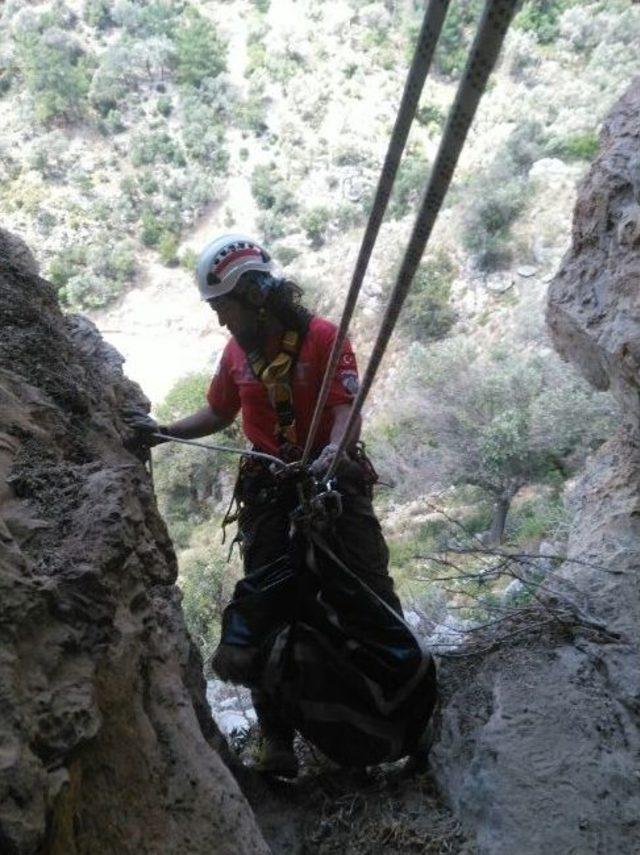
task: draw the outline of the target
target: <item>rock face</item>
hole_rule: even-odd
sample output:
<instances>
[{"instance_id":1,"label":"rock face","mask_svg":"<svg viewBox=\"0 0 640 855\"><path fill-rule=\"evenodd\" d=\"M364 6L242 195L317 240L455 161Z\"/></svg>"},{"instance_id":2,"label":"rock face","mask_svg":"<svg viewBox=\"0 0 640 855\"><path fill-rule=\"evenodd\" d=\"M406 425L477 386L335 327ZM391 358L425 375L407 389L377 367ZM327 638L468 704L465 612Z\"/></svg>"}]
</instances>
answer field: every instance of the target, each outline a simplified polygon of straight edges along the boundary
<instances>
[{"instance_id":1,"label":"rock face","mask_svg":"<svg viewBox=\"0 0 640 855\"><path fill-rule=\"evenodd\" d=\"M0 714L0 850L4 855L105 853L163 853L259 853L268 852L249 807L218 751L226 749L206 705L201 663L184 627L177 587L175 557L144 466L123 447L122 408L146 406L139 389L123 377L120 357L84 318L62 317L50 285L39 279L25 247L0 234Z\"/></svg>"},{"instance_id":2,"label":"rock face","mask_svg":"<svg viewBox=\"0 0 640 855\"><path fill-rule=\"evenodd\" d=\"M640 851L640 472L640 92L640 80L633 85L612 112L604 126L600 155L582 185L575 211L572 246L549 290L548 321L556 347L599 389L610 388L623 407L624 421L618 434L595 454L573 493L574 518L568 548L568 562L548 584L547 596L570 597L590 619L605 626L609 635L576 629L572 637L549 631L464 667L454 663L443 667L443 675L450 673L448 694L443 707L441 733L433 753L438 782L477 841L479 853L497 855L601 854L631 855Z\"/></svg>"}]
</instances>

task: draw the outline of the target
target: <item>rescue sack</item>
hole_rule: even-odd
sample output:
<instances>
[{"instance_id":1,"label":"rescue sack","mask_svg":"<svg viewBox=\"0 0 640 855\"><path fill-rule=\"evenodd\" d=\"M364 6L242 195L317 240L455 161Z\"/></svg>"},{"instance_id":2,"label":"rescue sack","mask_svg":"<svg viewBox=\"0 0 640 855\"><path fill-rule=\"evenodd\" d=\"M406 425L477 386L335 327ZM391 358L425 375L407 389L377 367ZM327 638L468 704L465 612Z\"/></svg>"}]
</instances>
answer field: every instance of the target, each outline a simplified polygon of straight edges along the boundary
<instances>
[{"instance_id":1,"label":"rescue sack","mask_svg":"<svg viewBox=\"0 0 640 855\"><path fill-rule=\"evenodd\" d=\"M265 692L284 718L328 757L345 766L366 766L394 760L415 752L438 698L434 661L404 620L343 563L321 531L314 528L292 534L289 553L237 583L234 597L224 613L221 645L235 645L256 651L247 683Z\"/></svg>"}]
</instances>

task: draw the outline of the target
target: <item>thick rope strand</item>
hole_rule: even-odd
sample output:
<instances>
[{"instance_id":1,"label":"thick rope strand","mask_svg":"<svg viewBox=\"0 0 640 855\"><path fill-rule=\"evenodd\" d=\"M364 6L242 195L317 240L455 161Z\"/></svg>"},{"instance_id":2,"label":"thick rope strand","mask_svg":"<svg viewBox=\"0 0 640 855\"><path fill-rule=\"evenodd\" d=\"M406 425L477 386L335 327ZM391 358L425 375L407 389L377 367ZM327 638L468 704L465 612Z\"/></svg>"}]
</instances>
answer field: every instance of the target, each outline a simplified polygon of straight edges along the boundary
<instances>
[{"instance_id":1,"label":"thick rope strand","mask_svg":"<svg viewBox=\"0 0 640 855\"><path fill-rule=\"evenodd\" d=\"M448 190L457 163L479 103L496 62L509 26L520 0L487 0L482 17L456 97L450 112L430 178L425 189L410 239L361 385L352 405L351 412L335 457L325 477L327 481L332 477L343 453L374 379L433 228L436 219Z\"/></svg>"},{"instance_id":2,"label":"thick rope strand","mask_svg":"<svg viewBox=\"0 0 640 855\"><path fill-rule=\"evenodd\" d=\"M383 166L366 229L362 241L342 315L326 368L303 452L302 465L306 464L309 459L335 372L358 296L389 200L400 161L415 114L446 14L450 0L431 0L426 10L413 59Z\"/></svg>"}]
</instances>

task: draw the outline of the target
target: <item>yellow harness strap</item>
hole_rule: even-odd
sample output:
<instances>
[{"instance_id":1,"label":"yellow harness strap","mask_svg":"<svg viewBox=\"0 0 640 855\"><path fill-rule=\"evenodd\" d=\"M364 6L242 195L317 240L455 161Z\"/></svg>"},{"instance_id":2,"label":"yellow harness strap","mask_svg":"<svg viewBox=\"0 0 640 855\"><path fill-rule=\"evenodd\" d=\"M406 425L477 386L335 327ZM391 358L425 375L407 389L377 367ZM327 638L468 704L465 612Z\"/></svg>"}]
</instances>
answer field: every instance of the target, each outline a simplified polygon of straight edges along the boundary
<instances>
[{"instance_id":1,"label":"yellow harness strap","mask_svg":"<svg viewBox=\"0 0 640 855\"><path fill-rule=\"evenodd\" d=\"M283 442L295 445L297 440L291 383L291 372L293 361L298 353L301 339L299 333L295 331L288 331L283 335L280 351L272 361L268 364L262 353L255 351L247 355L252 370L255 375L266 387L270 403L276 411L277 421L275 432Z\"/></svg>"}]
</instances>

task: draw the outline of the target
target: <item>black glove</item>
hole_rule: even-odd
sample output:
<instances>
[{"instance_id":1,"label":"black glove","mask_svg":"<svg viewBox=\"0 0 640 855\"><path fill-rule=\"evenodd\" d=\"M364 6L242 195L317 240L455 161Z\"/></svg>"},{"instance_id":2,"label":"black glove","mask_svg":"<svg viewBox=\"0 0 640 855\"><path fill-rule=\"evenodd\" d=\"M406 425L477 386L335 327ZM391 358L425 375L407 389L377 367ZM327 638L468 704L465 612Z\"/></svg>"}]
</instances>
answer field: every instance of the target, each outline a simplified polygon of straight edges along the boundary
<instances>
[{"instance_id":1,"label":"black glove","mask_svg":"<svg viewBox=\"0 0 640 855\"><path fill-rule=\"evenodd\" d=\"M167 432L167 427L159 425L152 417L145 413L135 412L131 412L123 414L123 420L132 433L131 439L124 443L126 447L135 452L152 447L167 441L166 439L154 435L154 434Z\"/></svg>"}]
</instances>

